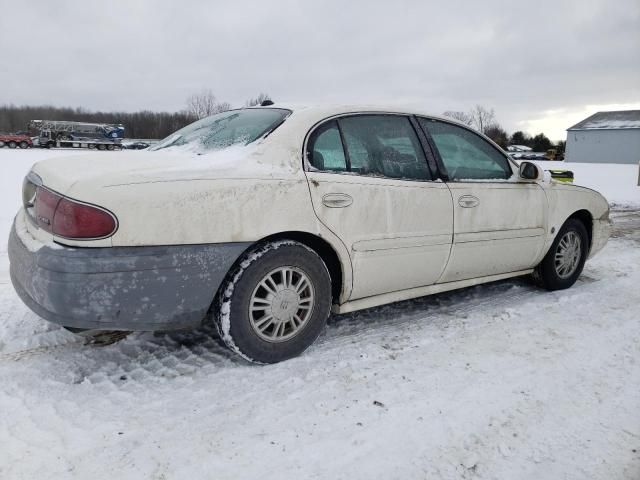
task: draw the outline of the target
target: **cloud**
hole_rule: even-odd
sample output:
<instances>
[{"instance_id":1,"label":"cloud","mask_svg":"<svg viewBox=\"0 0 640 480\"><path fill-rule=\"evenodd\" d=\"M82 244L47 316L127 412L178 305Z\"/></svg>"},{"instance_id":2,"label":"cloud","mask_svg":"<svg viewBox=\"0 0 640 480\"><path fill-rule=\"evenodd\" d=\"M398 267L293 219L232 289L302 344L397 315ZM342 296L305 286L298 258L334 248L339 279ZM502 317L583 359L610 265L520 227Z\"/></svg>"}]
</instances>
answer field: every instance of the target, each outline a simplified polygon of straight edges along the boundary
<instances>
[{"instance_id":1,"label":"cloud","mask_svg":"<svg viewBox=\"0 0 640 480\"><path fill-rule=\"evenodd\" d=\"M581 112L586 105L634 103L640 101L640 4L636 0L576 2L505 2L343 1L301 2L287 1L215 2L199 0L184 2L141 0L108 3L32 0L28 2L1 0L8 15L0 16L0 43L5 51L16 52L15 60L0 63L0 103L68 105L107 110L182 109L188 94L210 87L220 99L236 105L264 90L277 100L301 102L339 102L410 103L437 114L447 110L465 110L479 103L493 108L505 128L558 129L557 118L545 111Z\"/></svg>"}]
</instances>

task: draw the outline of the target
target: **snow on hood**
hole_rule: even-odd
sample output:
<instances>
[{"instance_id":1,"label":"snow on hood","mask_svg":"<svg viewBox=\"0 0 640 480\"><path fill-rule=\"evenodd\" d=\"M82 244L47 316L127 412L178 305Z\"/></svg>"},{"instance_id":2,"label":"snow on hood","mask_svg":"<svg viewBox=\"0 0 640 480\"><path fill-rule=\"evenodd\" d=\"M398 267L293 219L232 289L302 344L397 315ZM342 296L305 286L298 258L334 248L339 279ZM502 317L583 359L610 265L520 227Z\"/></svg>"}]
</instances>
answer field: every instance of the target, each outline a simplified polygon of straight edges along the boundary
<instances>
[{"instance_id":1,"label":"snow on hood","mask_svg":"<svg viewBox=\"0 0 640 480\"><path fill-rule=\"evenodd\" d=\"M265 150L259 143L246 146L234 146L224 149L201 154L190 152L168 151L104 152L49 159L35 164L31 169L41 177L46 186L61 193L65 193L78 182L89 183L96 187L164 181L177 181L193 179L218 178L286 178L299 169L298 162L291 158L292 152L283 152L275 157L266 155ZM275 163L272 159L278 157L281 161Z\"/></svg>"}]
</instances>

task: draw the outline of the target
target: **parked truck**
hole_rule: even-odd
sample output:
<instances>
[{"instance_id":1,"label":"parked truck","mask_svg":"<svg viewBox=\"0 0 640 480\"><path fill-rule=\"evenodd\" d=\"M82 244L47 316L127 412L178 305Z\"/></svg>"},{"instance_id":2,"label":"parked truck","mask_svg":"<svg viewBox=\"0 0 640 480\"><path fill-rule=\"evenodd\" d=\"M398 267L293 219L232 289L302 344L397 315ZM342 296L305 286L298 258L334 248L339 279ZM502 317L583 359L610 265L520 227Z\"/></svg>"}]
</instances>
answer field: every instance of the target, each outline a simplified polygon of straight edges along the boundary
<instances>
[{"instance_id":1,"label":"parked truck","mask_svg":"<svg viewBox=\"0 0 640 480\"><path fill-rule=\"evenodd\" d=\"M20 133L12 134L0 134L0 148L6 146L10 148L14 148L19 147L25 149L33 146L32 138L28 135Z\"/></svg>"},{"instance_id":2,"label":"parked truck","mask_svg":"<svg viewBox=\"0 0 640 480\"><path fill-rule=\"evenodd\" d=\"M118 150L122 149L122 140L124 137L124 128L122 125L61 121L43 120L32 120L29 125L29 128L37 132L39 146L45 148L59 147L74 148L85 148L103 150Z\"/></svg>"}]
</instances>

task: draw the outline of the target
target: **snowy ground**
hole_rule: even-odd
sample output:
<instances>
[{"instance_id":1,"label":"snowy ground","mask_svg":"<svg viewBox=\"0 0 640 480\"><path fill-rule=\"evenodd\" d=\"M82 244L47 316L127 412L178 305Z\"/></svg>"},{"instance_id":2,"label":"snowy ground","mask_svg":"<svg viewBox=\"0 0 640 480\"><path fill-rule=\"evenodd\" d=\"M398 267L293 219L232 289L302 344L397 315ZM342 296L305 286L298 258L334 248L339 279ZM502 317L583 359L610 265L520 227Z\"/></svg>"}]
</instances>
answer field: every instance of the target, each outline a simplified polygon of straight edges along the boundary
<instances>
[{"instance_id":1,"label":"snowy ground","mask_svg":"<svg viewBox=\"0 0 640 480\"><path fill-rule=\"evenodd\" d=\"M219 346L210 330L157 335L139 333L108 347L85 346L78 338L43 321L26 309L15 295L7 277L6 247L0 245L0 479L46 478L115 479L313 479L640 479L640 199L640 189L633 190L638 169L604 175L591 165L570 164L577 178L611 190L610 200L620 206L614 213L615 233L607 247L588 264L579 282L569 291L547 293L522 280L511 280L332 318L325 335L304 356L275 366L251 366L233 357ZM0 234L4 239L18 204L21 178L34 160L61 152L0 150Z\"/></svg>"}]
</instances>

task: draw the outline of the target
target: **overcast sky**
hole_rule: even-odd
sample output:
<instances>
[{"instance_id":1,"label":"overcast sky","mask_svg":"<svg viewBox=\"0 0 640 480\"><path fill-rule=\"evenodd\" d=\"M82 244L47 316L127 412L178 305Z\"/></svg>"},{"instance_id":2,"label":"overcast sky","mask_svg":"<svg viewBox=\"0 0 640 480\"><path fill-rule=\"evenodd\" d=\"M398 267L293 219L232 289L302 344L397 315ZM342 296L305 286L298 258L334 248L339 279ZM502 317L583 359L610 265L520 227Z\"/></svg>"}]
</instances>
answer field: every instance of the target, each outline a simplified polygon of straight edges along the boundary
<instances>
[{"instance_id":1,"label":"overcast sky","mask_svg":"<svg viewBox=\"0 0 640 480\"><path fill-rule=\"evenodd\" d=\"M210 87L219 99L240 107L246 99L266 91L277 101L347 103L357 102L411 104L437 114L447 110L467 110L477 103L495 109L498 121L508 130L544 131L553 139L565 138L564 129L597 110L640 108L640 0L527 1L346 1L179 1L139 0L99 2L55 0L0 0L0 103L80 106L95 110L183 110L187 95Z\"/></svg>"}]
</instances>

